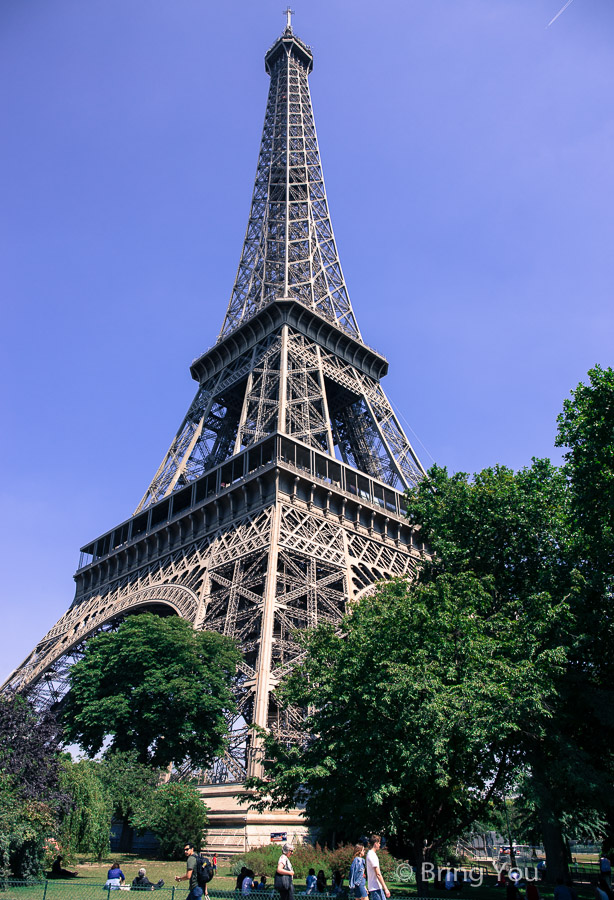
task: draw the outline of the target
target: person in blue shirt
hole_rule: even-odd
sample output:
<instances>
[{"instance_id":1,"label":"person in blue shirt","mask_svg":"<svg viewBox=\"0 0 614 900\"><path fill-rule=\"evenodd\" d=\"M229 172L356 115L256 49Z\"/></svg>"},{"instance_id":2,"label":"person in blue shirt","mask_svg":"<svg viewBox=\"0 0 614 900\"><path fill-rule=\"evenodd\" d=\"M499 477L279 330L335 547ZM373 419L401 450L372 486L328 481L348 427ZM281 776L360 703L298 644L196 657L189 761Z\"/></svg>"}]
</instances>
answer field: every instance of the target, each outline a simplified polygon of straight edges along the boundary
<instances>
[{"instance_id":1,"label":"person in blue shirt","mask_svg":"<svg viewBox=\"0 0 614 900\"><path fill-rule=\"evenodd\" d=\"M107 876L107 881L105 885L109 890L119 890L121 885L125 884L125 877L123 872L120 867L118 862L113 862L111 867L108 871Z\"/></svg>"},{"instance_id":2,"label":"person in blue shirt","mask_svg":"<svg viewBox=\"0 0 614 900\"><path fill-rule=\"evenodd\" d=\"M308 875L306 879L306 893L311 894L316 891L317 877L316 879L315 869L311 868L310 867Z\"/></svg>"}]
</instances>

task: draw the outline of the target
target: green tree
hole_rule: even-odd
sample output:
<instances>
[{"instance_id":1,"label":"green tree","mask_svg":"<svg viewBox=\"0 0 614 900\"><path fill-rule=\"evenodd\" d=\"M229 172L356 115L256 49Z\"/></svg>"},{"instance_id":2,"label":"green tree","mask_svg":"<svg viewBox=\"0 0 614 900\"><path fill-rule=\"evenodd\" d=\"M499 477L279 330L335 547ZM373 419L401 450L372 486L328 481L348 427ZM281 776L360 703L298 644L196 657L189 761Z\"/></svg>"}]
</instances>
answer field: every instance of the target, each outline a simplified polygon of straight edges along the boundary
<instances>
[{"instance_id":1,"label":"green tree","mask_svg":"<svg viewBox=\"0 0 614 900\"><path fill-rule=\"evenodd\" d=\"M502 787L510 766L517 762L516 745L523 717L529 717L542 730L549 719L548 705L560 662L543 651L543 625L500 613L490 584L471 575L440 576L434 584L412 584L401 580L380 586L374 595L363 599L343 621L341 635L327 624L302 637L307 657L280 689L283 701L314 710L305 721L305 743L298 747L282 745L269 736L266 743L265 781L251 781L261 798L261 805L305 803L309 820L341 839L354 840L361 832L380 829L390 836L392 852L408 857L418 867L469 826Z\"/></svg>"},{"instance_id":2,"label":"green tree","mask_svg":"<svg viewBox=\"0 0 614 900\"><path fill-rule=\"evenodd\" d=\"M547 857L549 878L567 874L567 856L562 824L565 813L598 808L607 789L609 752L602 739L594 681L594 666L586 652L591 633L587 617L585 565L579 552L573 508L573 484L565 470L556 469L547 461L535 460L532 466L515 474L501 467L486 470L470 481L464 475L449 476L435 466L428 481L409 498L409 515L421 528L434 553L432 562L424 567L420 580L431 581L443 573L471 572L480 577L491 577L500 610L511 619L525 614L529 628L533 619L544 623L543 651L559 661L559 669L548 704L548 727L544 731L539 722L523 714L517 747L522 765L519 781L527 803L536 809Z\"/></svg>"},{"instance_id":3,"label":"green tree","mask_svg":"<svg viewBox=\"0 0 614 900\"><path fill-rule=\"evenodd\" d=\"M21 878L41 875L44 865L44 841L56 825L58 813L68 801L58 785L61 731L53 715L41 715L27 699L20 695L9 694L0 696L0 872Z\"/></svg>"},{"instance_id":4,"label":"green tree","mask_svg":"<svg viewBox=\"0 0 614 900\"><path fill-rule=\"evenodd\" d=\"M110 831L112 811L112 802L100 778L101 763L91 760L81 760L75 762L67 755L63 760L59 783L71 798L71 804L62 819L59 835L62 848L72 853L84 853L93 854L99 861L109 851Z\"/></svg>"},{"instance_id":5,"label":"green tree","mask_svg":"<svg viewBox=\"0 0 614 900\"><path fill-rule=\"evenodd\" d=\"M148 802L160 779L160 770L138 763L134 752L126 752L116 751L99 761L99 776L111 803L114 817L121 820L120 852L129 852L132 846L133 830L131 820L134 813Z\"/></svg>"},{"instance_id":6,"label":"green tree","mask_svg":"<svg viewBox=\"0 0 614 900\"><path fill-rule=\"evenodd\" d=\"M171 782L159 786L133 815L132 824L138 831L151 830L158 838L160 842L159 854L161 858L185 859L183 848L186 841L193 843L197 850L204 844L207 823L207 809L196 788L188 783Z\"/></svg>"},{"instance_id":7,"label":"green tree","mask_svg":"<svg viewBox=\"0 0 614 900\"><path fill-rule=\"evenodd\" d=\"M288 748L268 738L266 772L269 781L254 785L260 793L283 803L305 801L309 815L322 824L333 817L349 839L366 827L382 828L394 838L392 846L419 864L423 853L432 854L479 817L491 797L523 771L530 769L552 871L564 869L563 846L556 796L564 775L569 778L566 797L578 783L580 750L564 731L560 695L568 678L576 624L572 605L578 583L570 553L568 522L568 484L564 475L547 461L537 461L517 474L503 467L488 468L471 479L463 473L452 476L437 466L408 498L408 512L434 553L413 583L402 581L380 586L373 597L363 599L344 620L339 634L327 625L304 637L307 658L281 688L284 701L315 710L306 720L305 747Z\"/></svg>"},{"instance_id":8,"label":"green tree","mask_svg":"<svg viewBox=\"0 0 614 900\"><path fill-rule=\"evenodd\" d=\"M213 632L194 630L191 624L180 618L161 618L151 614L130 616L113 632L100 633L87 643L84 657L71 668L69 675L70 688L62 715L67 739L78 744L90 755L97 754L108 740L107 753L133 751L139 763L163 767L190 758L196 765L207 766L223 751L227 741L226 717L237 709L232 692L239 652L234 640Z\"/></svg>"},{"instance_id":9,"label":"green tree","mask_svg":"<svg viewBox=\"0 0 614 900\"><path fill-rule=\"evenodd\" d=\"M575 536L581 548L581 558L588 563L586 575L593 587L602 595L607 591L611 596L614 583L614 370L597 366L589 371L590 385L580 383L572 393L572 398L564 400L563 411L558 418L557 446L565 447L565 472L570 479L572 512Z\"/></svg>"},{"instance_id":10,"label":"green tree","mask_svg":"<svg viewBox=\"0 0 614 900\"><path fill-rule=\"evenodd\" d=\"M45 839L56 826L56 810L48 803L23 796L14 778L6 776L0 779L0 875L20 878L39 877L43 874L45 855Z\"/></svg>"},{"instance_id":11,"label":"green tree","mask_svg":"<svg viewBox=\"0 0 614 900\"><path fill-rule=\"evenodd\" d=\"M614 777L614 762L612 748L614 744L614 369L596 366L588 372L589 384L580 383L565 402L562 414L558 418L557 445L566 448L564 470L569 479L571 496L570 517L573 527L575 550L583 580L580 605L578 611L581 626L578 630L577 668L581 671L584 688L581 704L578 709L579 720L587 723L591 744L591 755L597 759L603 772L609 773L610 785ZM606 853L614 853L614 804L610 801L605 810L608 822L603 848ZM602 793L602 799L611 798L611 788Z\"/></svg>"}]
</instances>

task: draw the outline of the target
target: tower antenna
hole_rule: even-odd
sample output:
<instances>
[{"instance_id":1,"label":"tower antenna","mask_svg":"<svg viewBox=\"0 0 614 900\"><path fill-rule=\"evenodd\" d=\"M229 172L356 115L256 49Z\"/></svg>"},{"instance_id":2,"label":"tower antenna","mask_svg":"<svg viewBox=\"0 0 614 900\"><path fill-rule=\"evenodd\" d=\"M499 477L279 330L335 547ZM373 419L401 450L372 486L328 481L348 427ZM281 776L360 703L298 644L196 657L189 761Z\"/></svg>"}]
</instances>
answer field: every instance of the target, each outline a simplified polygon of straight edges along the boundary
<instances>
[{"instance_id":1,"label":"tower antenna","mask_svg":"<svg viewBox=\"0 0 614 900\"><path fill-rule=\"evenodd\" d=\"M292 28L291 17L296 13L289 6L283 11L287 18L287 22L286 29L292 32Z\"/></svg>"}]
</instances>

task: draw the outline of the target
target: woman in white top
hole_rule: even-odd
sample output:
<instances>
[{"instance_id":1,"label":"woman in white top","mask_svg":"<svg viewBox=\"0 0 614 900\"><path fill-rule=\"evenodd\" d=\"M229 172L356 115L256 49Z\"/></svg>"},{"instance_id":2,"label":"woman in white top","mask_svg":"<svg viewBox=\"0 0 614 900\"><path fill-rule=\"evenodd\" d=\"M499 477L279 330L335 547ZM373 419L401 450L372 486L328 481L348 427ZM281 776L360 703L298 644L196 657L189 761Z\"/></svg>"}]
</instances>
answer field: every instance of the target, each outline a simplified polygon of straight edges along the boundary
<instances>
[{"instance_id":1,"label":"woman in white top","mask_svg":"<svg viewBox=\"0 0 614 900\"><path fill-rule=\"evenodd\" d=\"M293 881L294 871L291 862L290 857L293 852L292 846L286 843L282 847L282 854L279 859L277 866L274 885L280 896L280 900L294 900L294 894Z\"/></svg>"}]
</instances>

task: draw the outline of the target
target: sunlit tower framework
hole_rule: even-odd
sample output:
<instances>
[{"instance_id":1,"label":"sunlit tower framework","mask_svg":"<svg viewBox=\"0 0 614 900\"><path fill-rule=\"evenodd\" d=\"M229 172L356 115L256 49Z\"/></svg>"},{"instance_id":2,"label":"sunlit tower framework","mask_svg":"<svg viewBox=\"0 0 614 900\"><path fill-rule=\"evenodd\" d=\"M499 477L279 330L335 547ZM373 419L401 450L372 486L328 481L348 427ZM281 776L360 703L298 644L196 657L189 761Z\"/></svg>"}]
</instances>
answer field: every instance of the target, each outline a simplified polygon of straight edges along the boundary
<instances>
[{"instance_id":1,"label":"sunlit tower framework","mask_svg":"<svg viewBox=\"0 0 614 900\"><path fill-rule=\"evenodd\" d=\"M260 772L259 747L248 726L255 722L289 741L297 740L302 711L280 709L273 689L300 658L294 632L324 622L338 623L349 603L384 578L409 575L424 549L404 517L403 491L417 483L425 473L381 386L388 361L363 341L350 303L331 224L308 83L313 64L312 50L293 33L289 9L286 29L264 56L270 85L249 218L236 278L222 327L215 345L192 363L190 371L199 388L155 476L132 516L82 548L74 601L2 687L28 691L42 706L60 702L67 689L67 671L93 633L116 626L127 614L147 610L183 616L197 629L212 629L237 638L243 650L238 697L240 715L231 722L232 740L228 753L198 779L228 796L239 794L245 777ZM238 849L245 849L248 813L221 815L219 833L241 821ZM263 824L265 831L274 825L271 816Z\"/></svg>"}]
</instances>

